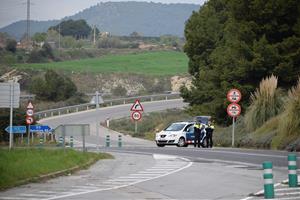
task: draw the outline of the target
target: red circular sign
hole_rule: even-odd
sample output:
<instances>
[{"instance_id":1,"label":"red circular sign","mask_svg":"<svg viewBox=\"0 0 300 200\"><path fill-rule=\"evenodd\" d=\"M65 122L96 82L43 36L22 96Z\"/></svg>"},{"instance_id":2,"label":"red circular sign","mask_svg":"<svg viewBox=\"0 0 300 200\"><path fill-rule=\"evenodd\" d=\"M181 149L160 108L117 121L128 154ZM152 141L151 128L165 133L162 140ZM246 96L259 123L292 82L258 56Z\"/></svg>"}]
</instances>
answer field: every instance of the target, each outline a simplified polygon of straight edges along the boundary
<instances>
[{"instance_id":1,"label":"red circular sign","mask_svg":"<svg viewBox=\"0 0 300 200\"><path fill-rule=\"evenodd\" d=\"M238 103L241 99L242 97L241 92L237 89L231 89L227 94L227 98L230 102L234 103Z\"/></svg>"},{"instance_id":2,"label":"red circular sign","mask_svg":"<svg viewBox=\"0 0 300 200\"><path fill-rule=\"evenodd\" d=\"M134 111L136 112L132 112L131 117L133 120L137 121L141 119L142 115L139 111Z\"/></svg>"},{"instance_id":3,"label":"red circular sign","mask_svg":"<svg viewBox=\"0 0 300 200\"><path fill-rule=\"evenodd\" d=\"M235 103L232 103L228 105L227 110L228 115L232 117L236 117L240 115L241 113L241 106L239 104Z\"/></svg>"},{"instance_id":4,"label":"red circular sign","mask_svg":"<svg viewBox=\"0 0 300 200\"><path fill-rule=\"evenodd\" d=\"M26 119L26 124L28 125L32 124L34 120L33 121L33 117L27 116Z\"/></svg>"}]
</instances>

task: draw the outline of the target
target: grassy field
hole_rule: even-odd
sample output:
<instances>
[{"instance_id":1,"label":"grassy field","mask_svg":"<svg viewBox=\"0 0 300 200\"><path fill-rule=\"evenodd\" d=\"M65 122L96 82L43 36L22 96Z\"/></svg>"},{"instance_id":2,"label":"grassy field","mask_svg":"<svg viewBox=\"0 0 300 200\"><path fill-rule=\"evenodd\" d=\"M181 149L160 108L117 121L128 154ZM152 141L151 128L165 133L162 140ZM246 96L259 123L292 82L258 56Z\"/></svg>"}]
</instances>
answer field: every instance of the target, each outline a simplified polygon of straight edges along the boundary
<instances>
[{"instance_id":1,"label":"grassy field","mask_svg":"<svg viewBox=\"0 0 300 200\"><path fill-rule=\"evenodd\" d=\"M42 175L62 170L68 169L72 167L78 166L82 166L91 161L96 160L108 158L113 158L108 154L84 153L69 149L64 152L63 150L56 150L34 149L16 149L9 151L6 149L0 149L0 189L8 188L19 184L23 180L30 179Z\"/></svg>"},{"instance_id":2,"label":"grassy field","mask_svg":"<svg viewBox=\"0 0 300 200\"><path fill-rule=\"evenodd\" d=\"M38 69L53 68L51 69L65 70L81 72L88 72L109 73L113 72L122 73L135 73L139 74L160 75L175 75L187 73L188 67L188 59L186 55L182 52L168 51L159 51L157 52L153 52L137 53L122 55L114 55L104 56L100 58L86 59L76 60L72 61L58 62L47 63L31 64L18 64L17 67L26 68Z\"/></svg>"}]
</instances>

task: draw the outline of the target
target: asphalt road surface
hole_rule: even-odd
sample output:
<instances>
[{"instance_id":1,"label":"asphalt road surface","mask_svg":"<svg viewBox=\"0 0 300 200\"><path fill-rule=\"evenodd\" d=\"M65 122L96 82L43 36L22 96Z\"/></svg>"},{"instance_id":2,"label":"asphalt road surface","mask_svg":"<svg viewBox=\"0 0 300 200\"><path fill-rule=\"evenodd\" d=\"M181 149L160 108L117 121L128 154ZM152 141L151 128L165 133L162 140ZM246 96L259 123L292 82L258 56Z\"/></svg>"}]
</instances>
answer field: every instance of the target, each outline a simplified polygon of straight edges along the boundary
<instances>
[{"instance_id":1,"label":"asphalt road surface","mask_svg":"<svg viewBox=\"0 0 300 200\"><path fill-rule=\"evenodd\" d=\"M279 151L254 150L231 148L219 148L207 149L190 147L180 148L174 146L161 148L157 147L154 142L138 139L123 135L123 147L117 148L117 138L120 134L100 126L100 134L98 138L95 124L108 118L117 118L129 116L131 105L121 105L121 106L102 108L96 111L89 111L41 120L42 123L55 127L61 124L69 123L73 124L84 123L89 123L91 127L91 136L87 136L87 146L90 151L110 152L117 159L100 161L90 168L69 176L60 177L41 183L30 184L5 191L0 193L0 199L20 199L24 200L31 199L136 199L262 199L261 194L257 196L249 196L249 194L258 192L263 189L262 162L267 161L272 161L274 165L274 182L279 183L287 178L287 152ZM168 101L142 103L146 112L162 110L169 108L181 108L186 105L180 100L172 100ZM288 199L300 199L300 189L290 190L281 184L277 194L277 198ZM105 137L108 133L112 138L111 147L105 147ZM77 138L76 145L80 146L81 138Z\"/></svg>"}]
</instances>

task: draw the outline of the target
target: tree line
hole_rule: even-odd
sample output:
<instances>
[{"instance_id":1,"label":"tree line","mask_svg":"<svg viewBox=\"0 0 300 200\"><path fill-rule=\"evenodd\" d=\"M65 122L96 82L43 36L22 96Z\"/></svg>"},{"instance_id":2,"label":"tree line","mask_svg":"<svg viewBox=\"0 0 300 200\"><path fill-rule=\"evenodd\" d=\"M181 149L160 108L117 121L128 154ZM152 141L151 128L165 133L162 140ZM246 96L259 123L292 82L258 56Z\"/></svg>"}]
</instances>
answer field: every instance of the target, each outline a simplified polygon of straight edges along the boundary
<instances>
[{"instance_id":1,"label":"tree line","mask_svg":"<svg viewBox=\"0 0 300 200\"><path fill-rule=\"evenodd\" d=\"M228 122L226 111L228 103L226 99L226 94L229 89L233 88L237 88L241 90L243 95L243 101L241 102L244 108L249 105L250 94L253 92L263 78L273 74L279 78L279 87L286 89L296 84L299 75L300 69L300 3L296 0L210 0L203 5L198 12L194 12L188 20L186 24L185 31L186 43L184 49L189 58L189 72L193 77L193 87L189 89L185 87L181 87L181 94L185 101L190 103L189 111L194 114L206 114L214 116L219 123L224 123Z\"/></svg>"}]
</instances>

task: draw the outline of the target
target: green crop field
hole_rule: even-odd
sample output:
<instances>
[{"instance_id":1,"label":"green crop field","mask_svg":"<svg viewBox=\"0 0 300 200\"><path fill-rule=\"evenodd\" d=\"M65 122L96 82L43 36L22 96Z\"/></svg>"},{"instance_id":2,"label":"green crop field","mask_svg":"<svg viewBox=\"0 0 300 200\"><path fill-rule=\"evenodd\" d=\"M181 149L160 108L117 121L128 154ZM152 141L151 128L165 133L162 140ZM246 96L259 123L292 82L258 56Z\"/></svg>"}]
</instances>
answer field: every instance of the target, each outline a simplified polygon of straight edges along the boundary
<instances>
[{"instance_id":1,"label":"green crop field","mask_svg":"<svg viewBox=\"0 0 300 200\"><path fill-rule=\"evenodd\" d=\"M48 68L60 70L65 70L82 72L103 73L109 73L113 72L118 73L132 73L154 75L178 75L182 74L187 73L188 69L188 59L186 55L182 52L168 51L160 51L156 52L148 52L131 54L121 55L113 55L105 56L98 58L59 62L44 63L32 64L20 64L16 66L23 68L42 69Z\"/></svg>"}]
</instances>

